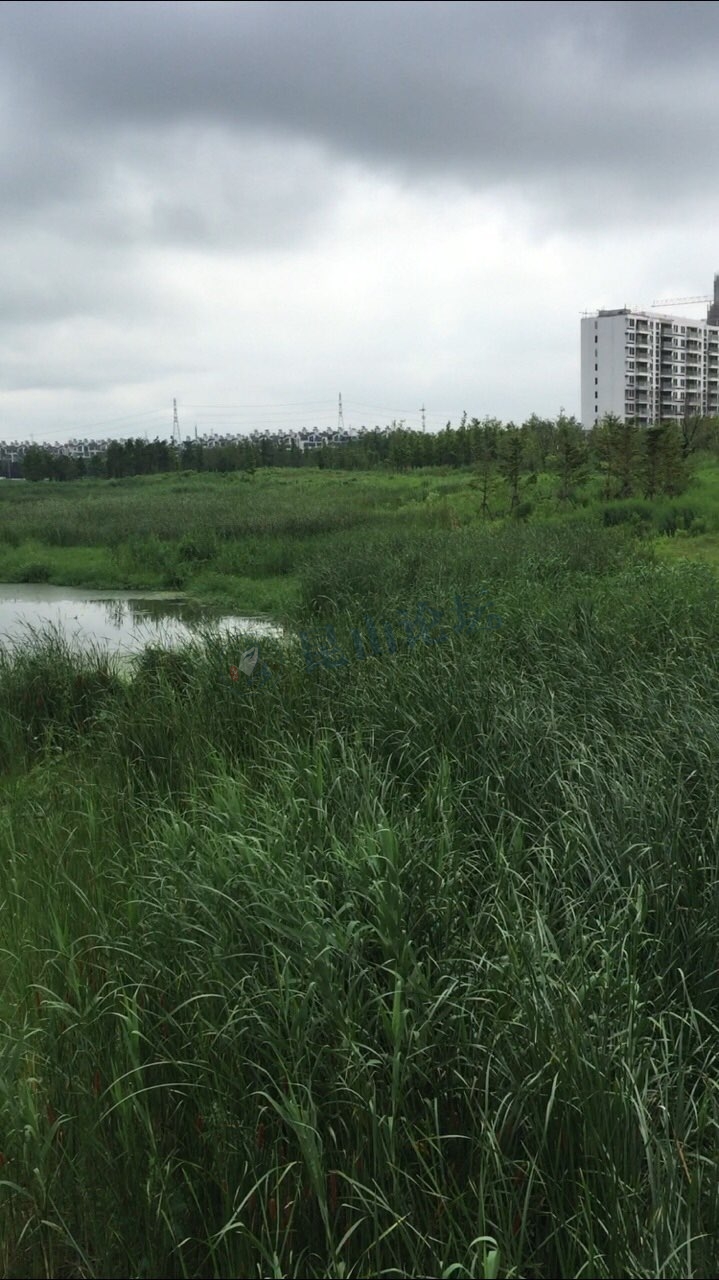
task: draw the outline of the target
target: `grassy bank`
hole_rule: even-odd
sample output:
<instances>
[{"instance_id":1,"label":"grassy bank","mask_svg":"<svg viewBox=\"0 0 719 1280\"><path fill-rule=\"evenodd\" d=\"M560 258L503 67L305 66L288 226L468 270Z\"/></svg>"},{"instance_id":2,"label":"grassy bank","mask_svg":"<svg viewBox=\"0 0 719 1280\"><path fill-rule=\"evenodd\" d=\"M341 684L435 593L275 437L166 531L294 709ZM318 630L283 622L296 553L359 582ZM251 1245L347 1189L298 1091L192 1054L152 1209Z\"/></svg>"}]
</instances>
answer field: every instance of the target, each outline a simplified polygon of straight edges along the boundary
<instances>
[{"instance_id":1,"label":"grassy bank","mask_svg":"<svg viewBox=\"0 0 719 1280\"><path fill-rule=\"evenodd\" d=\"M0 581L47 582L107 589L180 589L236 607L256 597L276 596L280 608L292 593L292 580L308 551L330 547L335 536L346 530L361 535L368 526L397 521L403 529L408 522L430 528L450 521L447 508L424 497L457 490L457 477L342 476L313 473L262 472L251 479L237 475L165 476L68 484L13 486L0 491Z\"/></svg>"},{"instance_id":2,"label":"grassy bank","mask_svg":"<svg viewBox=\"0 0 719 1280\"><path fill-rule=\"evenodd\" d=\"M501 527L508 519L508 489L502 480L493 481L488 522L482 521L479 482L471 470L401 474L267 471L254 476L181 474L108 481L6 486L0 490L0 582L44 582L100 589L170 589L241 612L289 613L299 601L304 566L309 559L331 557L339 540L359 552L375 534L405 536ZM590 521L607 527L626 526L638 538L654 542L660 555L699 559L714 566L719 560L719 466L708 457L701 463L685 493L674 499L603 501L601 478L592 478L575 505L556 501L556 478L547 473L528 478L522 493L522 523L540 528L556 519Z\"/></svg>"},{"instance_id":3,"label":"grassy bank","mask_svg":"<svg viewBox=\"0 0 719 1280\"><path fill-rule=\"evenodd\" d=\"M329 544L309 543L295 570L294 619L309 628L331 620L348 665L307 671L300 649L261 644L274 679L260 689L228 676L247 639L205 640L171 658L147 654L132 684L117 682L101 663L43 647L0 663L2 1002L0 1269L7 1276L365 1276L714 1276L719 1253L718 1096L719 794L719 617L715 575L701 567L654 563L649 541L587 519L489 530L418 523L396 511L362 534L337 528ZM503 623L356 659L351 631L424 601L443 609L485 585Z\"/></svg>"}]
</instances>

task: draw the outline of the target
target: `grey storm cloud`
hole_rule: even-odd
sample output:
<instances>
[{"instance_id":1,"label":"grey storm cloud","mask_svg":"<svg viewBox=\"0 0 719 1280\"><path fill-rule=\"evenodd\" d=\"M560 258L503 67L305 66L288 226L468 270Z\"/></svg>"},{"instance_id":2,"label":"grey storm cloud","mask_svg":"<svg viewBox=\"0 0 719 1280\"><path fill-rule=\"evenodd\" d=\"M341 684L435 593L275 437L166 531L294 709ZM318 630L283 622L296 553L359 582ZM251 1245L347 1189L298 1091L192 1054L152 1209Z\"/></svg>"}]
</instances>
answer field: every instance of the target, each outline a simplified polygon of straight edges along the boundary
<instances>
[{"instance_id":1,"label":"grey storm cloud","mask_svg":"<svg viewBox=\"0 0 719 1280\"><path fill-rule=\"evenodd\" d=\"M719 6L705 3L398 3L363 3L4 4L0 61L4 84L16 102L14 129L30 134L11 156L7 197L12 202L14 184L25 199L41 198L43 176L58 191L81 185L107 146L128 144L138 132L156 138L180 128L206 128L286 141L292 137L362 164L394 167L406 178L447 174L473 186L555 180L590 173L639 186L662 156L671 167L665 188L691 173L717 140L716 61L719 42Z\"/></svg>"},{"instance_id":2,"label":"grey storm cloud","mask_svg":"<svg viewBox=\"0 0 719 1280\"><path fill-rule=\"evenodd\" d=\"M703 278L717 197L719 5L708 3L253 3L58 3L0 3L0 391L14 396L11 413L24 416L27 395L50 396L53 388L95 397L103 416L112 416L122 386L130 387L122 406L185 372L196 381L251 377L259 388L251 395L307 399L330 367L368 370L382 384L452 388L457 378L474 386L480 328L484 377L514 388L515 367L499 370L529 290L554 300L553 351L543 352L534 328L535 365L522 376L535 387L572 367L564 327L568 309L606 289L609 297L626 289L687 291L681 280Z\"/></svg>"}]
</instances>

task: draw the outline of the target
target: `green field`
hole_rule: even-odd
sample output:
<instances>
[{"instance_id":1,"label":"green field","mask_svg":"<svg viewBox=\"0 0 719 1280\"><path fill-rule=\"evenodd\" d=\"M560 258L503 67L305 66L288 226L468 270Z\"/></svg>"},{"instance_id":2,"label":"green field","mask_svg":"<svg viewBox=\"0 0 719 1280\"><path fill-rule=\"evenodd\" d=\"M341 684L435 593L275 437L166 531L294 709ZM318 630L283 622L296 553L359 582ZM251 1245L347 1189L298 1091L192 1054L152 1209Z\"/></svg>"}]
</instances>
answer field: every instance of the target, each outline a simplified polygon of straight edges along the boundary
<instances>
[{"instance_id":1,"label":"green field","mask_svg":"<svg viewBox=\"0 0 719 1280\"><path fill-rule=\"evenodd\" d=\"M307 668L300 646L261 643L273 680L261 688L229 677L247 638L203 638L176 655L147 652L131 682L118 680L101 656L80 660L49 636L18 656L0 653L0 896L1 924L0 1272L7 1277L173 1276L716 1277L719 1254L719 650L717 466L707 461L680 498L604 503L590 484L584 503L558 511L548 478L539 475L531 518L481 522L471 471L398 475L293 472L9 486L0 494L0 580L172 588L309 629L332 623L346 666ZM422 600L443 613L449 631L358 658L351 632L414 612ZM452 631L457 601L486 588L502 626Z\"/></svg>"},{"instance_id":2,"label":"green field","mask_svg":"<svg viewBox=\"0 0 719 1280\"><path fill-rule=\"evenodd\" d=\"M479 482L471 469L447 469L406 473L353 473L265 469L250 478L239 473L162 475L110 481L6 485L0 492L0 582L43 582L100 589L171 589L239 610L287 613L299 599L301 570L308 560L331 552L342 537L361 547L368 533L407 534L502 527L508 521L506 487L499 477L492 479L492 521L482 521L479 511ZM531 515L523 523L542 526L554 520L588 520L603 525L625 524L652 543L658 556L719 563L719 461L705 454L685 491L679 497L602 501L600 479L590 478L573 504L558 503L555 478L546 472L528 477L525 493L531 496Z\"/></svg>"}]
</instances>

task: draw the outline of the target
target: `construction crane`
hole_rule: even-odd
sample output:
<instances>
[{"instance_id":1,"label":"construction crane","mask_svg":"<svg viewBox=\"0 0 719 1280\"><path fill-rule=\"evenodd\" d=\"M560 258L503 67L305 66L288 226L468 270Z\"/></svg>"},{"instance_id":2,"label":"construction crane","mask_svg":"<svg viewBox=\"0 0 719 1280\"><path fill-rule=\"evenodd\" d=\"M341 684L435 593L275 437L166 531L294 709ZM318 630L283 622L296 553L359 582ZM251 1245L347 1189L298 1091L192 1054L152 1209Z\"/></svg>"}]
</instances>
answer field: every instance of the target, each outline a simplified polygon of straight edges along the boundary
<instances>
[{"instance_id":1,"label":"construction crane","mask_svg":"<svg viewBox=\"0 0 719 1280\"><path fill-rule=\"evenodd\" d=\"M667 299L655 301L651 304L651 308L667 306L678 306L709 303L713 302L713 298L710 296L703 295L701 296Z\"/></svg>"},{"instance_id":2,"label":"construction crane","mask_svg":"<svg viewBox=\"0 0 719 1280\"><path fill-rule=\"evenodd\" d=\"M672 306L680 306L715 303L716 299L708 295L701 295L701 296L667 299L655 301L648 307L638 304L634 304L630 307L624 307L628 310L635 312L646 312L647 310ZM595 315L595 312L585 311L580 314L585 318Z\"/></svg>"}]
</instances>

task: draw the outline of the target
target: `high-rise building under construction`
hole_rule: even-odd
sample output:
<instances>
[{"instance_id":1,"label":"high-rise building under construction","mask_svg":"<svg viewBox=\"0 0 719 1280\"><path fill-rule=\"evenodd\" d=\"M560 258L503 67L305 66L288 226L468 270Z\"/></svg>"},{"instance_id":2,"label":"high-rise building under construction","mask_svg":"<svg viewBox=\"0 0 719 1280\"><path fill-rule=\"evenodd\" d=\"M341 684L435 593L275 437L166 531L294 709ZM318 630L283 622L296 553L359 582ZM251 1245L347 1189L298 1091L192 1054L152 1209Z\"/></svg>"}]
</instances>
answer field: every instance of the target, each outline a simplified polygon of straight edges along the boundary
<instances>
[{"instance_id":1,"label":"high-rise building under construction","mask_svg":"<svg viewBox=\"0 0 719 1280\"><path fill-rule=\"evenodd\" d=\"M708 309L706 321L631 309L602 310L581 320L581 419L584 427L589 428L609 413L647 425L663 421L678 420L689 414L719 415L719 275L714 276L714 299Z\"/></svg>"}]
</instances>

